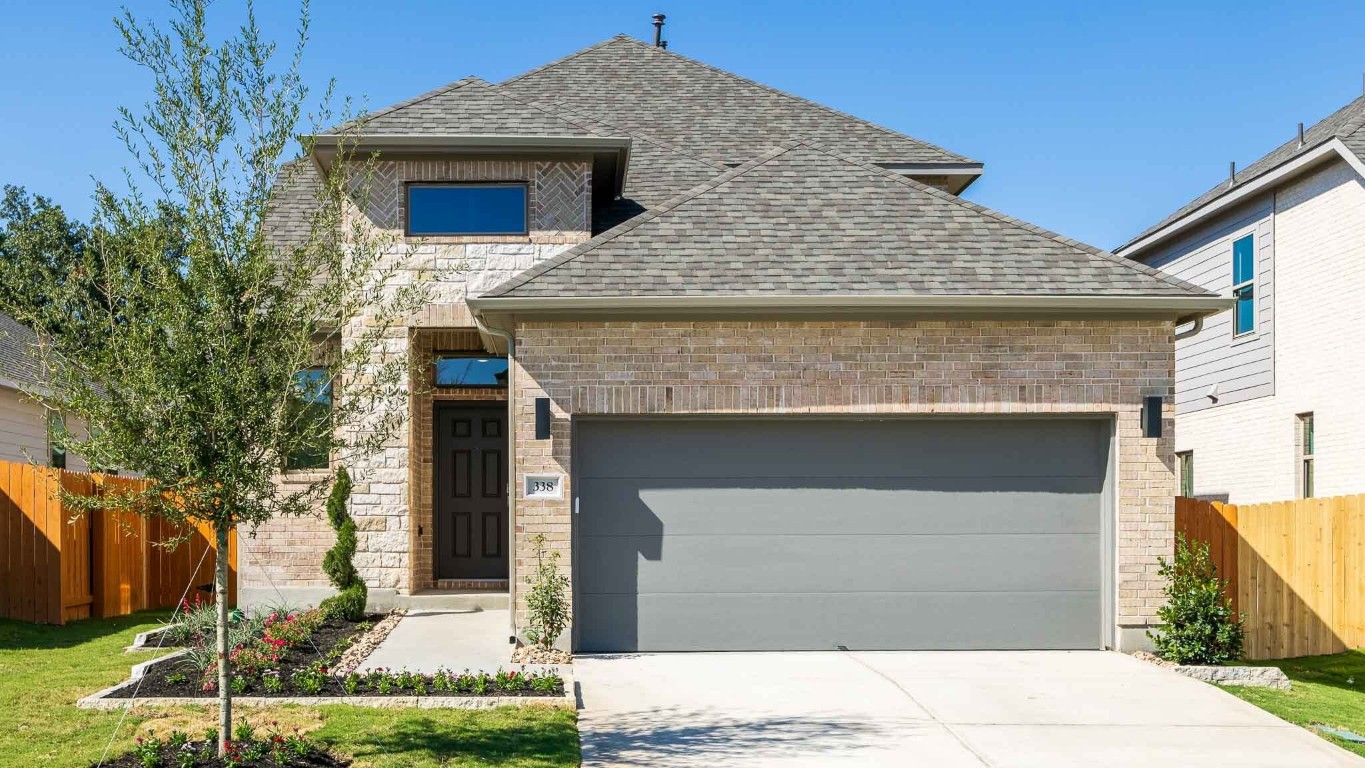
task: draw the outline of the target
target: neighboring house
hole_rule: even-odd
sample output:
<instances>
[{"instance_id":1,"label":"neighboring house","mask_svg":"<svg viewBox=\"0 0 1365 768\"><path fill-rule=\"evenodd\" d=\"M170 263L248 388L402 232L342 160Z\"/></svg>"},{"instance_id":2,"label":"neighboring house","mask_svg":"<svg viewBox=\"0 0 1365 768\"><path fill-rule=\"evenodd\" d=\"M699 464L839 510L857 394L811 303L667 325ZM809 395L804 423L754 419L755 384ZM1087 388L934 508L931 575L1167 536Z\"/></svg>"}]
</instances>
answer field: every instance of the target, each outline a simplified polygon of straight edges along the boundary
<instances>
[{"instance_id":1,"label":"neighboring house","mask_svg":"<svg viewBox=\"0 0 1365 768\"><path fill-rule=\"evenodd\" d=\"M524 581L535 565L535 538L543 534L572 575L574 623L563 643L581 651L880 648L1085 648L1142 646L1161 597L1156 558L1173 548L1172 436L1145 436L1140 420L1144 399L1173 393L1173 327L1227 307L1227 300L1159 272L957 198L982 168L968 158L620 35L498 85L469 78L372 114L361 148L379 150L379 184L363 214L403 237L394 256L415 252L431 265L466 264L398 339L415 357L409 431L354 471L359 566L375 606L419 603L429 590L510 591L516 630L525 626ZM315 600L328 591L318 566L331 538L324 521L274 520L242 546L242 598ZM308 179L294 177L283 191L271 225L280 238L306 223Z\"/></svg>"},{"instance_id":2,"label":"neighboring house","mask_svg":"<svg viewBox=\"0 0 1365 768\"><path fill-rule=\"evenodd\" d=\"M37 337L34 332L7 315L0 314L0 460L60 467L81 471L88 469L79 455L67 453L58 438L66 426L65 421L57 411L41 405L29 395L43 390L43 381L40 364L34 354Z\"/></svg>"},{"instance_id":3,"label":"neighboring house","mask_svg":"<svg viewBox=\"0 0 1365 768\"><path fill-rule=\"evenodd\" d=\"M1148 229L1115 252L1235 299L1234 306L1197 327L1181 329L1176 346L1176 445L1184 495L1247 503L1365 492L1365 410L1360 401L1359 362L1365 351L1365 306L1358 300L1365 287L1365 99L1359 98L1297 136Z\"/></svg>"}]
</instances>

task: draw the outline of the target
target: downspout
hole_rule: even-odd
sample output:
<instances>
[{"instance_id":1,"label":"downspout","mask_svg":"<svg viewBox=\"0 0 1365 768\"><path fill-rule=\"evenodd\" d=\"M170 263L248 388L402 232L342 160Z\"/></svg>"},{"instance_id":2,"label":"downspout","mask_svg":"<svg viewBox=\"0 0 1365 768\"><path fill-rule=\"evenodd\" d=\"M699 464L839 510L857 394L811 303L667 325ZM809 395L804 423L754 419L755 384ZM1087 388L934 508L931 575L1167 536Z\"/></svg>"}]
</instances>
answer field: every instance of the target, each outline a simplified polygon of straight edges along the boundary
<instances>
[{"instance_id":1,"label":"downspout","mask_svg":"<svg viewBox=\"0 0 1365 768\"><path fill-rule=\"evenodd\" d=\"M1204 319L1202 316L1195 319L1192 326L1188 329L1184 331L1179 331L1174 334L1174 340L1181 340L1195 336L1202 330Z\"/></svg>"},{"instance_id":2,"label":"downspout","mask_svg":"<svg viewBox=\"0 0 1365 768\"><path fill-rule=\"evenodd\" d=\"M508 502L508 539L509 543L508 562L508 587L509 643L516 642L516 560L515 556L516 504L516 457L515 392L515 338L511 332L486 325L477 314L471 311L471 315L477 328L484 333L504 339L507 344L508 384L507 398L508 420L508 452L509 474L506 495Z\"/></svg>"}]
</instances>

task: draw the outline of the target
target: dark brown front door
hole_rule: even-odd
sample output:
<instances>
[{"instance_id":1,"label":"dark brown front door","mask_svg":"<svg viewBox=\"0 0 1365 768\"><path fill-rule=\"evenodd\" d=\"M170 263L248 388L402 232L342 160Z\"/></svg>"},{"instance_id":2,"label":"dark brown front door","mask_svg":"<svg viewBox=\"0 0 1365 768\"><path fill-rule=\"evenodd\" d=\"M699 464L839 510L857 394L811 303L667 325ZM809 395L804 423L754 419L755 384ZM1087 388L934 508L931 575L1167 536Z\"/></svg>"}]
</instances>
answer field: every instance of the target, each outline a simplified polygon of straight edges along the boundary
<instances>
[{"instance_id":1,"label":"dark brown front door","mask_svg":"<svg viewBox=\"0 0 1365 768\"><path fill-rule=\"evenodd\" d=\"M437 579L504 579L508 578L507 475L506 406L438 405L435 412L435 520Z\"/></svg>"}]
</instances>

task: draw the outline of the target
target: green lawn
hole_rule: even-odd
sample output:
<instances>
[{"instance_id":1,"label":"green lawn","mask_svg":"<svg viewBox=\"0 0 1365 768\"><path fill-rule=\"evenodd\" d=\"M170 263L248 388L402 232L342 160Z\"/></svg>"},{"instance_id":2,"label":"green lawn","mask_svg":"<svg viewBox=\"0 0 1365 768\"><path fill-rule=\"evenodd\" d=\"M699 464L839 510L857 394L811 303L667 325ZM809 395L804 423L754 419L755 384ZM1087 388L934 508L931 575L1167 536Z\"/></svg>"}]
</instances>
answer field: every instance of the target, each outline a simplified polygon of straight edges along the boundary
<instances>
[{"instance_id":1,"label":"green lawn","mask_svg":"<svg viewBox=\"0 0 1365 768\"><path fill-rule=\"evenodd\" d=\"M0 768L37 765L85 768L97 762L121 713L76 709L76 699L127 678L130 665L151 656L123 654L135 633L153 628L166 613L144 613L118 619L75 622L62 627L39 626L0 619ZM266 711L238 710L237 714L260 724L272 719L302 726L317 742L355 760L356 768L395 766L496 766L510 768L558 768L579 765L575 712L539 708L474 711L402 709L384 710L334 706L313 710L282 708ZM136 733L149 729L163 735L173 727L199 734L216 720L214 711L200 706L183 710L151 710L127 717L110 754L128 750Z\"/></svg>"},{"instance_id":2,"label":"green lawn","mask_svg":"<svg viewBox=\"0 0 1365 768\"><path fill-rule=\"evenodd\" d=\"M1292 681L1291 691L1244 687L1224 687L1227 691L1287 721L1310 728L1315 724L1323 724L1365 735L1365 651L1353 651L1334 655L1247 663L1257 665L1280 667ZM1327 737L1331 741L1354 753L1365 756L1365 746Z\"/></svg>"}]
</instances>

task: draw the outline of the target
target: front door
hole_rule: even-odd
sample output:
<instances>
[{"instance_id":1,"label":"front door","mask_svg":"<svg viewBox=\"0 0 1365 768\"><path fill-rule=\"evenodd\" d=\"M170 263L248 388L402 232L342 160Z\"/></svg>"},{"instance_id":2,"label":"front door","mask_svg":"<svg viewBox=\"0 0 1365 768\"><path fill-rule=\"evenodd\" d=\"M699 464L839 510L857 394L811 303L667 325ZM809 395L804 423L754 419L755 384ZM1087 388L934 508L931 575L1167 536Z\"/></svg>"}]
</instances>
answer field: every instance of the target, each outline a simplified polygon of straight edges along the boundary
<instances>
[{"instance_id":1,"label":"front door","mask_svg":"<svg viewBox=\"0 0 1365 768\"><path fill-rule=\"evenodd\" d=\"M506 407L441 404L435 410L435 526L437 579L508 579L507 458Z\"/></svg>"}]
</instances>

